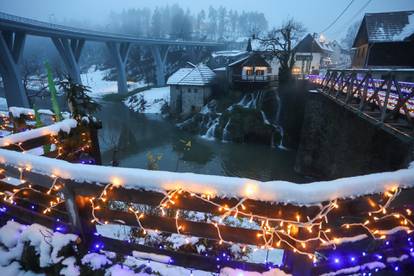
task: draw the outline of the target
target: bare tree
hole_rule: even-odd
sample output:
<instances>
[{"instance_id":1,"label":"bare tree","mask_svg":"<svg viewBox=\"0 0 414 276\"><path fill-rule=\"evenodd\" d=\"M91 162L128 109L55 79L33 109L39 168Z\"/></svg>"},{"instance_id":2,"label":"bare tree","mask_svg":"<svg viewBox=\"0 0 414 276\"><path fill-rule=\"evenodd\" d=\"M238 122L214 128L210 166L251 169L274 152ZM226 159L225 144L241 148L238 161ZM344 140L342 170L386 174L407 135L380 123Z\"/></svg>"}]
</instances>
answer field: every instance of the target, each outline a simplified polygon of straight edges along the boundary
<instances>
[{"instance_id":1,"label":"bare tree","mask_svg":"<svg viewBox=\"0 0 414 276\"><path fill-rule=\"evenodd\" d=\"M295 52L295 46L299 40L304 35L305 29L301 22L297 22L292 18L283 23L279 28L275 28L268 32L265 36L257 38L260 42L263 47L279 60L280 65L279 74L279 78L281 82L285 82L291 80L291 72L295 62L294 58Z\"/></svg>"},{"instance_id":2,"label":"bare tree","mask_svg":"<svg viewBox=\"0 0 414 276\"><path fill-rule=\"evenodd\" d=\"M361 24L361 21L359 20L350 25L345 36L341 41L342 45L348 50L351 49L358 31Z\"/></svg>"},{"instance_id":3,"label":"bare tree","mask_svg":"<svg viewBox=\"0 0 414 276\"><path fill-rule=\"evenodd\" d=\"M23 83L24 87L30 103L33 103L35 98L41 98L47 94L47 79L43 71L42 64L37 61L35 56L30 58L26 58L23 62L21 68Z\"/></svg>"}]
</instances>

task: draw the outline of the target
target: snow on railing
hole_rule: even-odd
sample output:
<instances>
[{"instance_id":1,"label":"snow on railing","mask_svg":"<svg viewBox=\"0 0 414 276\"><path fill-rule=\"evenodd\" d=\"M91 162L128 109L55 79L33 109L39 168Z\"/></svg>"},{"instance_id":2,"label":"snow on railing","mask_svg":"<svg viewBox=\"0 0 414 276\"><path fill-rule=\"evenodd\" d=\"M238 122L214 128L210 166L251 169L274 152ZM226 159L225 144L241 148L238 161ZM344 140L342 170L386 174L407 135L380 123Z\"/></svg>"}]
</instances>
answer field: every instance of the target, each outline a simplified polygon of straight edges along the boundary
<instances>
[{"instance_id":1,"label":"snow on railing","mask_svg":"<svg viewBox=\"0 0 414 276\"><path fill-rule=\"evenodd\" d=\"M77 121L73 119L66 119L62 121L55 123L51 125L27 131L21 132L15 134L9 135L3 138L0 138L0 147L3 147L21 143L26 141L44 136L53 136L57 135L57 134L62 131L70 134L70 130L77 127Z\"/></svg>"},{"instance_id":2,"label":"snow on railing","mask_svg":"<svg viewBox=\"0 0 414 276\"><path fill-rule=\"evenodd\" d=\"M9 110L13 117L18 118L22 115L30 116L34 116L35 115L35 111L33 109L20 107L10 107ZM39 109L38 112L40 114L54 116L54 114L51 110L45 109Z\"/></svg>"},{"instance_id":3,"label":"snow on railing","mask_svg":"<svg viewBox=\"0 0 414 276\"><path fill-rule=\"evenodd\" d=\"M398 210L391 205L403 189L414 187L414 164L407 169L305 184L299 184L283 181L264 182L243 178L180 173L76 164L65 161L0 149L0 162L1 174L4 178L0 183L5 196L3 204L18 218L36 219L48 226L56 224L57 219L68 228L72 228L83 235L87 244L94 242L101 227L109 226L136 227L143 236L161 232L177 235L184 240L194 237L206 239L212 244L235 244L244 248L248 245L264 248L287 249L317 261L316 249L334 247L347 242L357 242L366 238L383 239L398 232L411 233L414 227L411 209L400 205ZM103 235L95 248L109 248L123 254L134 249L134 245ZM66 120L50 126L62 130L61 124L76 128L76 121ZM59 216L61 202L65 203L67 216L63 222ZM110 202L124 202L123 209L111 208ZM30 196L24 201L24 192L38 194L34 203ZM221 259L212 260L207 257L197 256L212 263L214 269ZM224 222L225 218L240 219L241 225L231 225L231 220ZM191 256L163 251L186 260ZM35 214L32 210L35 203L44 209ZM136 204L149 206L148 213L138 208ZM197 218L187 218L184 211L190 211ZM213 220L204 221L205 217L202 213L212 215ZM17 184L6 182L9 177L17 180ZM151 249L147 245L146 250L159 250L157 246ZM375 197L365 197L373 194L383 194ZM21 134L33 133L38 130L31 130ZM194 263L200 263L200 259L194 259ZM31 209L24 208L26 202Z\"/></svg>"},{"instance_id":4,"label":"snow on railing","mask_svg":"<svg viewBox=\"0 0 414 276\"><path fill-rule=\"evenodd\" d=\"M116 183L127 189L143 189L149 191L164 192L170 190L182 189L188 192L228 198L246 198L277 203L290 203L296 205L316 205L322 202L338 199L351 198L373 194L380 193L393 188L414 188L414 168L403 169L393 172L386 172L345 178L329 181L323 181L304 184L299 184L283 181L272 181L264 182L243 178L196 174L192 173L180 173L161 171L150 171L142 169L122 168L74 164L65 161L36 156L27 155L23 156L21 153L0 149L0 163L18 168L31 167L35 172L45 175L54 175L60 178L73 180L77 182L102 183ZM52 129L46 128L51 131L59 131L63 125L66 130L70 127L74 127L76 121L67 120Z\"/></svg>"}]
</instances>

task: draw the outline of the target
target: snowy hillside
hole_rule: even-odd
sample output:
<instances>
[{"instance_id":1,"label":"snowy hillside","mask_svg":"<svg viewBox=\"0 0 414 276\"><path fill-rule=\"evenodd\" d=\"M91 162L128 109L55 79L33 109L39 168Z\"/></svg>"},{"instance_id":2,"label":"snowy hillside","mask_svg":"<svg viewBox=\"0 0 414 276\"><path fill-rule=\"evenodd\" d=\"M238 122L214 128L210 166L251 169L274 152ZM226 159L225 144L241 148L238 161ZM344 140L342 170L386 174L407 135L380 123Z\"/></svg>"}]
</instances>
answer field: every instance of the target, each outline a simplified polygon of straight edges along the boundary
<instances>
[{"instance_id":1,"label":"snowy hillside","mask_svg":"<svg viewBox=\"0 0 414 276\"><path fill-rule=\"evenodd\" d=\"M127 98L124 103L128 108L136 112L150 114L148 113L156 114L160 114L162 108L165 104L169 104L170 100L170 87L162 87L160 88L153 88L136 94L132 96Z\"/></svg>"},{"instance_id":2,"label":"snowy hillside","mask_svg":"<svg viewBox=\"0 0 414 276\"><path fill-rule=\"evenodd\" d=\"M97 70L96 66L92 66L87 73L81 74L82 83L85 85L90 87L91 92L91 96L96 97L101 97L107 94L117 93L117 81L108 81L104 79L109 72L109 70ZM128 87L129 91L146 86L145 82L128 82Z\"/></svg>"}]
</instances>

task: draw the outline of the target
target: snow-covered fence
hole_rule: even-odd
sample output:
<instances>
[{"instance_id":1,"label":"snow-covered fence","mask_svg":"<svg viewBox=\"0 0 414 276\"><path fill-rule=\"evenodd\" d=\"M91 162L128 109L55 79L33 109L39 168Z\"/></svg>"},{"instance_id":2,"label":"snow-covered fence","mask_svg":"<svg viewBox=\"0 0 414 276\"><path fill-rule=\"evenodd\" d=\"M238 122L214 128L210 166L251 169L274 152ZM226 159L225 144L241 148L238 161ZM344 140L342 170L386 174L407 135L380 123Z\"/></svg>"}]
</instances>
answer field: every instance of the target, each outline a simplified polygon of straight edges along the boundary
<instances>
[{"instance_id":1,"label":"snow-covered fence","mask_svg":"<svg viewBox=\"0 0 414 276\"><path fill-rule=\"evenodd\" d=\"M69 118L69 114L64 113L65 120L55 123L56 119L54 113L49 110L38 110L40 122L36 123L35 119L34 110L25 108L10 107L9 114L2 113L0 117L0 127L3 131L4 137L0 139L0 147L16 151L55 158L63 159L69 161L76 161L91 162L92 158L86 159L81 156L86 154L92 157L95 163L100 164L99 144L97 139L97 130L101 127L99 122L92 121L88 118L84 118L81 122ZM39 123L44 127L39 127Z\"/></svg>"},{"instance_id":2,"label":"snow-covered fence","mask_svg":"<svg viewBox=\"0 0 414 276\"><path fill-rule=\"evenodd\" d=\"M3 171L0 186L3 198L0 210L4 211L3 217L12 217L24 223L39 223L50 228L63 229L81 235L85 249L102 249L125 254L135 251L160 254L170 257L175 264L198 269L215 271L220 267L228 266L248 269L265 270L272 264L267 263L255 264L227 258L235 247L241 252L252 247L267 249L285 249L287 258L284 269L298 274L302 270L318 270L318 274L329 270L326 264L332 261L320 257L320 252L363 241L408 240L414 228L412 212L412 201L414 182L414 169L410 168L398 171L306 184L298 184L280 181L263 182L238 178L166 172L76 164L65 161L13 151L9 149L0 149L0 167ZM130 237L123 241L106 234L117 227L128 227L135 234L134 239L138 240L150 237L156 239L150 244L131 242ZM160 236L175 234L184 248L169 247L163 243ZM408 249L406 244L402 243L387 251L387 257L396 258ZM377 252L370 252L358 258L360 262L370 263ZM22 133L29 138L38 137L41 128ZM67 120L47 127L49 131L63 128L58 124L71 125ZM192 249L194 239L201 240L205 249ZM292 266L298 259L302 265ZM24 144L20 137L16 142ZM17 139L12 135L6 139ZM312 265L312 261L317 263L316 268Z\"/></svg>"}]
</instances>

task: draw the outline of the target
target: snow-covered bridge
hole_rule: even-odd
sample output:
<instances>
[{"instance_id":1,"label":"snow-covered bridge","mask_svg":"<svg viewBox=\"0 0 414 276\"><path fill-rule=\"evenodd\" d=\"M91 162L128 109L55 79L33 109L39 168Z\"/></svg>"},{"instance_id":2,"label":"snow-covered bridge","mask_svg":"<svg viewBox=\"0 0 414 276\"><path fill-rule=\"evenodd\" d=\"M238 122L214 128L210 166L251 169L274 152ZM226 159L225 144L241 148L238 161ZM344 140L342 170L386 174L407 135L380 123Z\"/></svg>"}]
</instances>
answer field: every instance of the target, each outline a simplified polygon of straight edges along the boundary
<instances>
[{"instance_id":1,"label":"snow-covered bridge","mask_svg":"<svg viewBox=\"0 0 414 276\"><path fill-rule=\"evenodd\" d=\"M28 35L39 36L51 38L59 53L65 65L67 71L74 81L81 83L79 63L80 56L84 45L86 41L94 41L106 43L117 68L118 74L118 91L121 93L127 93L127 84L125 68L128 55L131 44L146 45L150 46L156 65L156 69L157 85L161 86L165 85L166 61L170 46L179 46L197 48L210 48L219 49L223 47L222 43L203 41L190 41L166 39L157 39L138 37L130 35L109 33L64 26L21 17L16 16L0 12L0 56L3 62L0 65L0 72L3 78L5 86L7 99L9 106L23 106L28 107L28 102L24 90L18 65L22 55L26 37Z\"/></svg>"}]
</instances>

